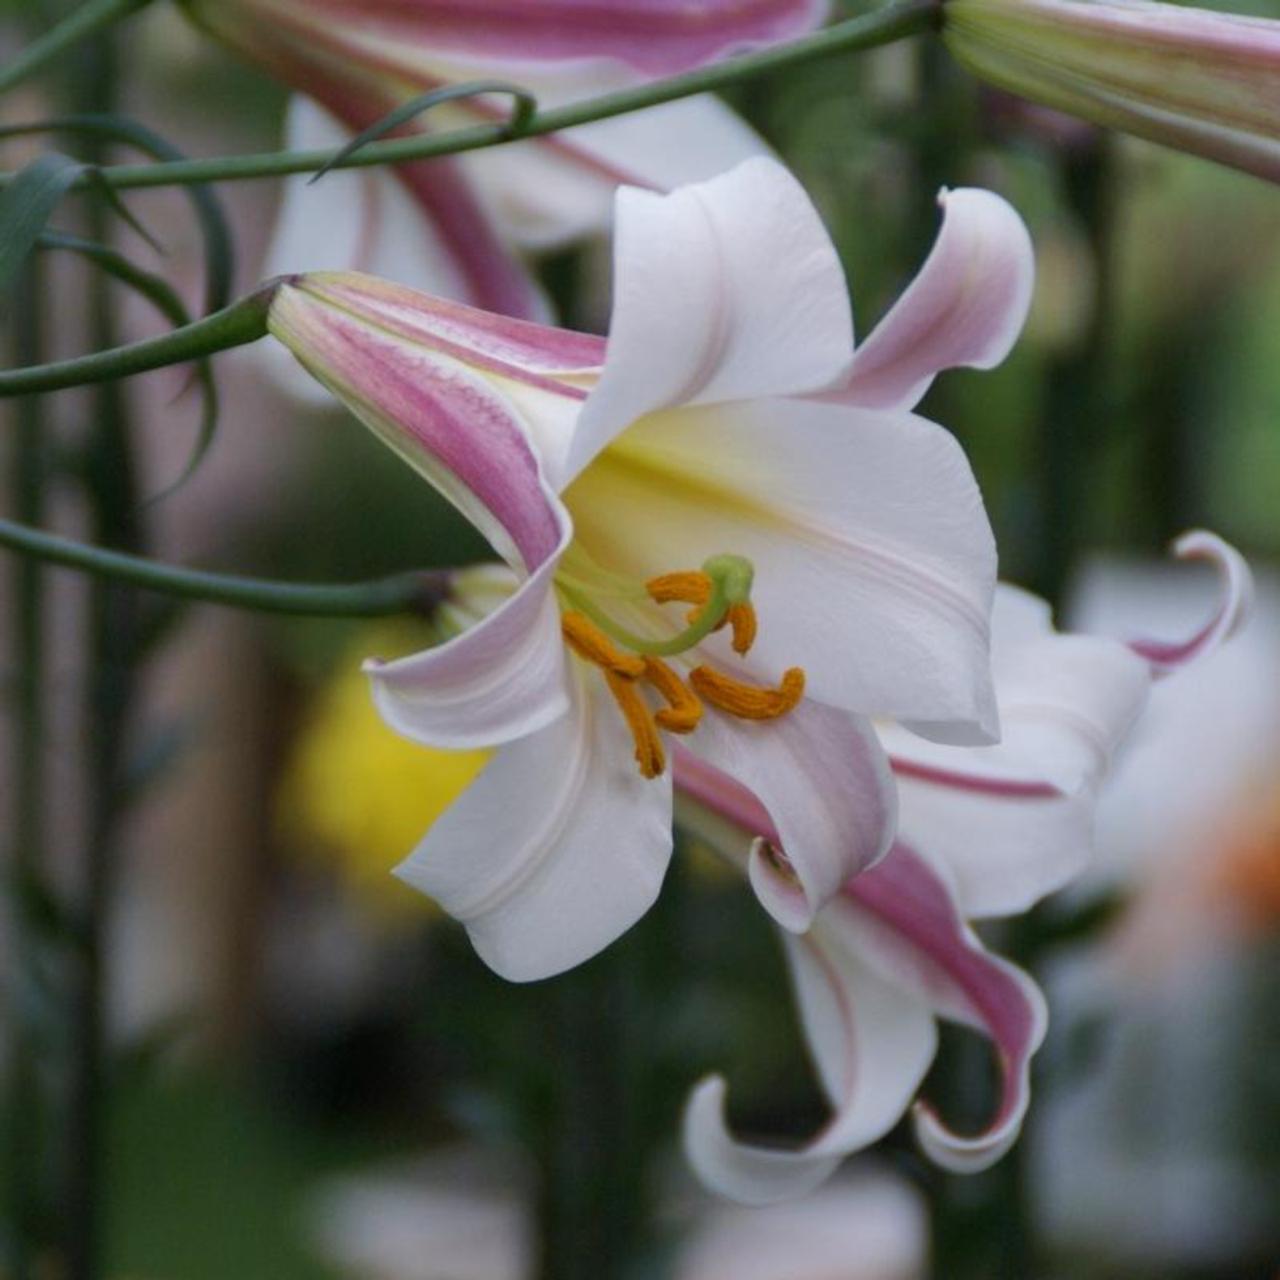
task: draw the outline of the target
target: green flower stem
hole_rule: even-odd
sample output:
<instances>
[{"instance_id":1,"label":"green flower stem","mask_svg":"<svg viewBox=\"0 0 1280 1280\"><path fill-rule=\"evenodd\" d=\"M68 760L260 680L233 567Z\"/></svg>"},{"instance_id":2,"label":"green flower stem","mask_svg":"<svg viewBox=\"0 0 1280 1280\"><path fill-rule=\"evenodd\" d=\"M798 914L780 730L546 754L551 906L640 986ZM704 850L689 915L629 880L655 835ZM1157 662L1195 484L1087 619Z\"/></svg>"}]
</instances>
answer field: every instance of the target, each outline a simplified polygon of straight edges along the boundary
<instances>
[{"instance_id":1,"label":"green flower stem","mask_svg":"<svg viewBox=\"0 0 1280 1280\"><path fill-rule=\"evenodd\" d=\"M418 571L353 584L309 584L252 578L167 565L141 556L90 546L6 520L0 520L0 546L44 561L160 593L255 611L299 616L372 617L406 613L430 614L448 595L447 571Z\"/></svg>"},{"instance_id":2,"label":"green flower stem","mask_svg":"<svg viewBox=\"0 0 1280 1280\"><path fill-rule=\"evenodd\" d=\"M393 164L491 147L523 138L535 137L729 86L821 57L883 46L937 26L941 0L900 0L881 9L834 25L802 39L703 67L683 74L557 108L536 112L517 127L505 121L448 132L371 143L341 160L335 167L343 168ZM335 158L333 150L312 150L223 157L212 159L110 166L102 171L116 190L269 177L318 171Z\"/></svg>"},{"instance_id":3,"label":"green flower stem","mask_svg":"<svg viewBox=\"0 0 1280 1280\"><path fill-rule=\"evenodd\" d=\"M55 391L71 387L99 383L181 363L256 341L267 334L267 315L275 287L274 281L216 313L159 337L63 361L27 368L0 372L0 398Z\"/></svg>"},{"instance_id":4,"label":"green flower stem","mask_svg":"<svg viewBox=\"0 0 1280 1280\"><path fill-rule=\"evenodd\" d=\"M14 566L11 630L15 668L13 719L20 745L12 759L12 847L6 869L11 894L12 928L6 953L10 987L8 1072L5 1080L10 1169L25 1171L8 1188L10 1238L7 1265L13 1280L32 1280L38 1256L48 1248L49 1162L43 1154L48 1122L47 1098L38 1066L49 1037L31 992L38 989L40 965L57 943L42 935L42 915L35 905L46 891L45 772L47 750L44 594L45 573L38 563L29 559ZM39 521L44 511L48 440L42 399L33 396L18 405L12 484L13 509L24 521ZM15 310L24 318L14 336L15 354L22 360L39 360L43 336L43 285L39 264L30 260L21 272Z\"/></svg>"},{"instance_id":5,"label":"green flower stem","mask_svg":"<svg viewBox=\"0 0 1280 1280\"><path fill-rule=\"evenodd\" d=\"M90 0L45 34L28 45L0 70L0 93L6 92L36 73L74 45L98 32L107 26L128 17L148 4L151 0Z\"/></svg>"}]
</instances>

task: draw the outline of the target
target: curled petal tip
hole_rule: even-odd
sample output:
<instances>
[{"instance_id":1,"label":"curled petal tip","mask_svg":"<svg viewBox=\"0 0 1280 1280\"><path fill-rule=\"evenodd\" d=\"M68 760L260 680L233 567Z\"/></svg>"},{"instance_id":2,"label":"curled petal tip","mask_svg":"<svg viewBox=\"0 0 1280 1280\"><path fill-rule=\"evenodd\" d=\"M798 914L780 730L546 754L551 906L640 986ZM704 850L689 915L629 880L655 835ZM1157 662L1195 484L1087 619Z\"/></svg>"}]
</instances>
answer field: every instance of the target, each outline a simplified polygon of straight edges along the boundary
<instances>
[{"instance_id":1,"label":"curled petal tip","mask_svg":"<svg viewBox=\"0 0 1280 1280\"><path fill-rule=\"evenodd\" d=\"M935 245L914 281L855 352L846 386L838 398L872 408L911 408L920 400L938 373L954 367L993 368L1007 356L1025 322L1034 287L1034 253L1030 235L1018 212L1001 196L979 188L942 188L936 197L944 218Z\"/></svg>"},{"instance_id":2,"label":"curled petal tip","mask_svg":"<svg viewBox=\"0 0 1280 1280\"><path fill-rule=\"evenodd\" d=\"M950 1128L927 1100L920 1099L912 1107L913 1127L921 1147L936 1164L955 1173L978 1173L997 1163L1016 1144L1030 1101L1030 1061L1044 1040L1048 1019L1047 1008L1040 989L1024 974L1009 965L991 960L1016 980L1017 990L1025 1004L1026 1024L1024 1034L1007 1040L993 1023L987 1028L995 1037L1002 1078L1001 1097L995 1117L983 1132L970 1136L960 1135Z\"/></svg>"},{"instance_id":3,"label":"curled petal tip","mask_svg":"<svg viewBox=\"0 0 1280 1280\"><path fill-rule=\"evenodd\" d=\"M745 1205L760 1206L805 1196L825 1181L840 1163L841 1155L808 1155L793 1150L762 1148L738 1142L729 1131L725 1118L726 1082L722 1076L712 1075L702 1080L690 1094L683 1118L683 1142L688 1162L702 1182L714 1192Z\"/></svg>"},{"instance_id":4,"label":"curled petal tip","mask_svg":"<svg viewBox=\"0 0 1280 1280\"><path fill-rule=\"evenodd\" d=\"M1253 575L1243 556L1230 544L1217 535L1205 530L1192 530L1180 536L1173 544L1172 552L1179 560L1206 559L1214 568L1220 581L1220 599L1215 612L1193 635L1179 642L1145 638L1130 641L1130 648L1150 664L1153 677L1161 678L1207 656L1232 637L1246 624L1252 612L1254 597Z\"/></svg>"}]
</instances>

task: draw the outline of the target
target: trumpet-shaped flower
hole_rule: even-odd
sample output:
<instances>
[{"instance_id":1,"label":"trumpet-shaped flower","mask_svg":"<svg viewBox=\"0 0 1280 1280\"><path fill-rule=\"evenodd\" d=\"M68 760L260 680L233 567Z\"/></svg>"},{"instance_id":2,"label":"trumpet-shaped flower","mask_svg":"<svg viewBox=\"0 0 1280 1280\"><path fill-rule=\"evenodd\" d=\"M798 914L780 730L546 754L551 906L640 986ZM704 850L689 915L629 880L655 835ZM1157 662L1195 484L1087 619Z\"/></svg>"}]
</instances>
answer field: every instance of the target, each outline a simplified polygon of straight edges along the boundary
<instances>
[{"instance_id":1,"label":"trumpet-shaped flower","mask_svg":"<svg viewBox=\"0 0 1280 1280\"><path fill-rule=\"evenodd\" d=\"M1147 0L945 0L944 38L954 55L976 75L1015 94L1099 124L1225 163L1274 181L1280 179L1280 21Z\"/></svg>"},{"instance_id":2,"label":"trumpet-shaped flower","mask_svg":"<svg viewBox=\"0 0 1280 1280\"><path fill-rule=\"evenodd\" d=\"M965 920L1019 912L1078 873L1089 855L1094 801L1112 755L1143 707L1151 680L1209 651L1241 626L1251 601L1250 576L1238 553L1210 534L1194 533L1179 541L1178 554L1212 559L1224 578L1223 604L1198 635L1178 645L1142 639L1129 645L1101 637L1052 633L1047 605L1010 587L997 592L992 661L1004 735L1000 745L954 748L924 742L891 726L881 729L900 791L900 833L887 859L849 881L803 936L785 936L785 946L807 1040L834 1113L826 1129L795 1151L749 1145L733 1137L724 1121L725 1082L714 1076L695 1089L686 1112L685 1138L690 1161L710 1186L738 1200L761 1202L802 1194L823 1180L846 1155L887 1133L909 1107L935 1054L938 1016L967 1024L987 1034L996 1049L1003 1082L996 1113L984 1132L966 1137L953 1133L927 1102L914 1105L917 1135L932 1159L959 1172L985 1168L1013 1145L1029 1100L1028 1067L1047 1027L1044 1000L1028 975L984 949ZM787 868L785 840L750 794L699 759L680 754L676 782L689 801L688 822L734 854L753 838L752 854Z\"/></svg>"},{"instance_id":3,"label":"trumpet-shaped flower","mask_svg":"<svg viewBox=\"0 0 1280 1280\"><path fill-rule=\"evenodd\" d=\"M454 640L419 655L369 666L377 702L391 726L432 747L499 749L477 781L434 826L400 873L465 922L479 954L503 975L528 980L581 962L635 922L655 897L671 852L671 742L677 740L748 790L771 816L791 859L785 875L765 856L752 860L751 879L765 906L785 928L801 930L852 875L881 858L894 834L895 789L868 715L900 719L943 741L989 741L997 729L989 666L989 619L996 556L984 510L965 457L949 433L910 412L933 374L945 366L999 361L1017 333L1030 300L1031 244L1017 215L995 195L968 190L945 194L943 231L920 276L856 353L844 279L831 242L802 188L776 162L760 159L666 197L628 189L619 194L614 314L609 342L475 311L362 276L322 274L282 282L271 306L270 329L302 363L483 531L510 571Z\"/></svg>"},{"instance_id":4,"label":"trumpet-shaped flower","mask_svg":"<svg viewBox=\"0 0 1280 1280\"><path fill-rule=\"evenodd\" d=\"M827 0L711 0L694 6L663 0L525 0L484 3L460 0L187 0L187 9L202 27L304 95L290 107L286 141L290 148L337 148L402 102L432 90L475 80L518 82L548 108L680 71L737 51L794 37L822 23ZM513 249L542 249L606 227L619 181L664 190L717 173L768 148L722 101L707 94L514 146L398 166L392 173L336 172L312 189L304 176L289 180L266 270L277 273L319 266L370 271L425 290L509 315L541 319L546 311L540 294ZM474 124L504 119L509 104L498 96L439 105L413 129Z\"/></svg>"}]
</instances>

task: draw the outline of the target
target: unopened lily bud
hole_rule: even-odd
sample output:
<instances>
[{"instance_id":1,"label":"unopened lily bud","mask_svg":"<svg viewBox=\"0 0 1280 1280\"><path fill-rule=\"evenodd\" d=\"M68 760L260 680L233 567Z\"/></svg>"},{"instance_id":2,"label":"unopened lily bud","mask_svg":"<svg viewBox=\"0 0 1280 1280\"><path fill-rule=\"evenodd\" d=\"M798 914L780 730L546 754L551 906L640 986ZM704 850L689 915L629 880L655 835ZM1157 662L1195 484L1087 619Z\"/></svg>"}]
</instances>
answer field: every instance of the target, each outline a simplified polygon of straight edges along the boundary
<instances>
[{"instance_id":1,"label":"unopened lily bud","mask_svg":"<svg viewBox=\"0 0 1280 1280\"><path fill-rule=\"evenodd\" d=\"M944 38L953 55L978 77L1012 93L1092 122L1227 164L1271 180L1280 179L1280 22L1145 0L948 0L944 5Z\"/></svg>"}]
</instances>

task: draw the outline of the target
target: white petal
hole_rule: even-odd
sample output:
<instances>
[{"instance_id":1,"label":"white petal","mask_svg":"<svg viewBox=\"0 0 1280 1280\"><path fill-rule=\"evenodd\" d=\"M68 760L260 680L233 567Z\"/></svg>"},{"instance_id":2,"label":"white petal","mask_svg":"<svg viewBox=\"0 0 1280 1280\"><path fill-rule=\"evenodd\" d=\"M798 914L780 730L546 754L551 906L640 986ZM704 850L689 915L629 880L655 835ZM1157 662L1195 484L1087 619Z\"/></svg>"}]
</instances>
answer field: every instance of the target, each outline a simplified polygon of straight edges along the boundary
<instances>
[{"instance_id":1,"label":"white petal","mask_svg":"<svg viewBox=\"0 0 1280 1280\"><path fill-rule=\"evenodd\" d=\"M387 169L335 170L313 185L308 174L287 177L277 223L263 266L263 275L335 269L370 272L435 295L467 300L464 279L423 210ZM290 100L285 129L285 147L291 150L336 149L349 142L353 134L311 99L299 95Z\"/></svg>"},{"instance_id":2,"label":"white petal","mask_svg":"<svg viewBox=\"0 0 1280 1280\"><path fill-rule=\"evenodd\" d=\"M938 372L959 365L989 370L1005 358L1023 327L1034 285L1034 255L1029 235L1018 213L1001 197L977 188L941 192L944 220L939 236L920 273L855 353L847 385L838 395L849 402L873 408L909 409L919 401Z\"/></svg>"},{"instance_id":3,"label":"white petal","mask_svg":"<svg viewBox=\"0 0 1280 1280\"><path fill-rule=\"evenodd\" d=\"M1151 663L1154 674L1163 676L1211 653L1240 630L1253 612L1254 584L1248 564L1236 549L1219 537L1207 531L1195 530L1182 535L1174 544L1174 551L1179 559L1205 559L1213 565L1221 580L1221 600L1214 614L1203 627L1185 641L1173 643L1147 639L1130 642L1133 650Z\"/></svg>"},{"instance_id":4,"label":"white petal","mask_svg":"<svg viewBox=\"0 0 1280 1280\"><path fill-rule=\"evenodd\" d=\"M1079 875L1091 858L1093 817L1098 785L1146 701L1150 681L1144 663L1120 643L1096 637L1053 634L1045 605L1031 596L1001 586L994 611L994 668L1003 739L997 746L964 748L928 743L896 726L881 726L881 737L894 762L901 802L900 823L903 838L949 869L965 916L1004 915L1022 911Z\"/></svg>"},{"instance_id":5,"label":"white petal","mask_svg":"<svg viewBox=\"0 0 1280 1280\"><path fill-rule=\"evenodd\" d=\"M551 309L539 286L521 262L498 246L487 218L470 216L481 212L460 171L428 163L392 169L333 170L313 185L309 173L284 178L282 203L261 273L265 276L324 270L363 271L432 294L535 320L548 319ZM285 147L290 150L337 149L350 141L354 131L311 99L298 94L290 100L285 126Z\"/></svg>"},{"instance_id":6,"label":"white petal","mask_svg":"<svg viewBox=\"0 0 1280 1280\"><path fill-rule=\"evenodd\" d=\"M866 720L806 700L780 720L753 723L708 712L675 766L681 789L695 793L708 763L748 790L760 805L769 824L750 833L768 842L768 851L758 841L747 864L751 882L765 909L786 929L799 933L809 928L820 908L854 876L884 856L894 839L897 803L894 784L876 735ZM778 850L785 860L780 869Z\"/></svg>"},{"instance_id":7,"label":"white petal","mask_svg":"<svg viewBox=\"0 0 1280 1280\"><path fill-rule=\"evenodd\" d=\"M260 273L264 278L322 269L370 271L441 296L467 298L464 280L429 219L388 170L363 169L332 172L319 184L309 185L310 174L293 175L284 179L282 197L272 237ZM291 150L338 148L350 140L351 133L311 99L298 95L291 99L286 117L284 146ZM331 405L329 393L274 343L258 344L253 350L274 381L291 396L308 404Z\"/></svg>"},{"instance_id":8,"label":"white petal","mask_svg":"<svg viewBox=\"0 0 1280 1280\"><path fill-rule=\"evenodd\" d=\"M545 562L511 597L465 634L441 646L389 662L367 661L375 701L386 723L406 736L434 747L462 749L493 746L532 734L564 716L570 705L564 643L552 580L559 556Z\"/></svg>"},{"instance_id":9,"label":"white petal","mask_svg":"<svg viewBox=\"0 0 1280 1280\"><path fill-rule=\"evenodd\" d=\"M906 995L883 980L851 951L833 942L820 926L810 936L786 939L787 953L809 1045L835 1112L827 1126L809 1143L793 1149L752 1145L732 1136L724 1118L725 1083L717 1076L703 1081L692 1094L685 1113L684 1142L687 1157L696 1173L712 1190L750 1205L803 1196L827 1178L847 1155L880 1138L903 1116L928 1067L936 1049L936 1028L929 1004Z\"/></svg>"},{"instance_id":10,"label":"white petal","mask_svg":"<svg viewBox=\"0 0 1280 1280\"><path fill-rule=\"evenodd\" d=\"M461 160L490 211L510 239L533 249L544 249L587 234L604 232L612 225L616 187L626 184L663 192L688 183L705 180L753 156L768 154L768 145L719 98L707 94L583 126L526 144L467 153ZM680 138L680 146L671 146L672 137Z\"/></svg>"},{"instance_id":11,"label":"white petal","mask_svg":"<svg viewBox=\"0 0 1280 1280\"><path fill-rule=\"evenodd\" d=\"M499 974L515 982L552 976L585 961L616 939L645 913L658 894L672 849L670 773L647 781L636 770L630 733L596 673L578 673L571 712L542 731L501 748L477 780L435 825L397 873L406 882L437 899L445 910L463 922L479 955Z\"/></svg>"},{"instance_id":12,"label":"white petal","mask_svg":"<svg viewBox=\"0 0 1280 1280\"><path fill-rule=\"evenodd\" d=\"M977 917L1009 915L1026 910L1039 899L1071 882L1089 863L1093 847L1094 788L1064 794L1049 783L1027 780L1012 771L1004 776L992 767L966 772L936 764L927 766L906 756L894 756L901 812L899 827L903 838L947 866L956 883L958 897L965 915Z\"/></svg>"},{"instance_id":13,"label":"white petal","mask_svg":"<svg viewBox=\"0 0 1280 1280\"><path fill-rule=\"evenodd\" d=\"M933 722L934 735L992 740L997 726L989 663L989 619L995 572L995 548L982 501L964 454L950 434L921 418L805 401L771 400L655 415L622 436L565 493L582 543L599 562L618 572L643 579L678 568L695 568L708 556L729 551L752 559L756 569L754 595L761 631L751 658L753 667L774 678L791 665L805 668L811 697L859 713Z\"/></svg>"},{"instance_id":14,"label":"white petal","mask_svg":"<svg viewBox=\"0 0 1280 1280\"><path fill-rule=\"evenodd\" d=\"M847 893L830 907L821 922L906 999L926 1001L939 1015L971 1025L990 1037L1001 1073L1001 1090L996 1112L981 1133L965 1136L953 1133L927 1103L917 1103L915 1116L918 1138L934 1160L948 1168L969 1173L987 1167L1013 1146L1029 1101L1029 1062L1041 1043L1047 1026L1047 1012L1041 992L1024 972L987 952L963 921L948 883L929 862L901 844L880 864L850 884Z\"/></svg>"},{"instance_id":15,"label":"white petal","mask_svg":"<svg viewBox=\"0 0 1280 1280\"><path fill-rule=\"evenodd\" d=\"M619 193L615 257L615 294L606 367L599 384L585 407L564 475L573 476L624 427L642 415L669 406L815 391L833 384L846 368L852 344L852 321L844 277L832 242L805 191L779 163L764 157L750 160L718 178L662 196L630 188Z\"/></svg>"}]
</instances>

